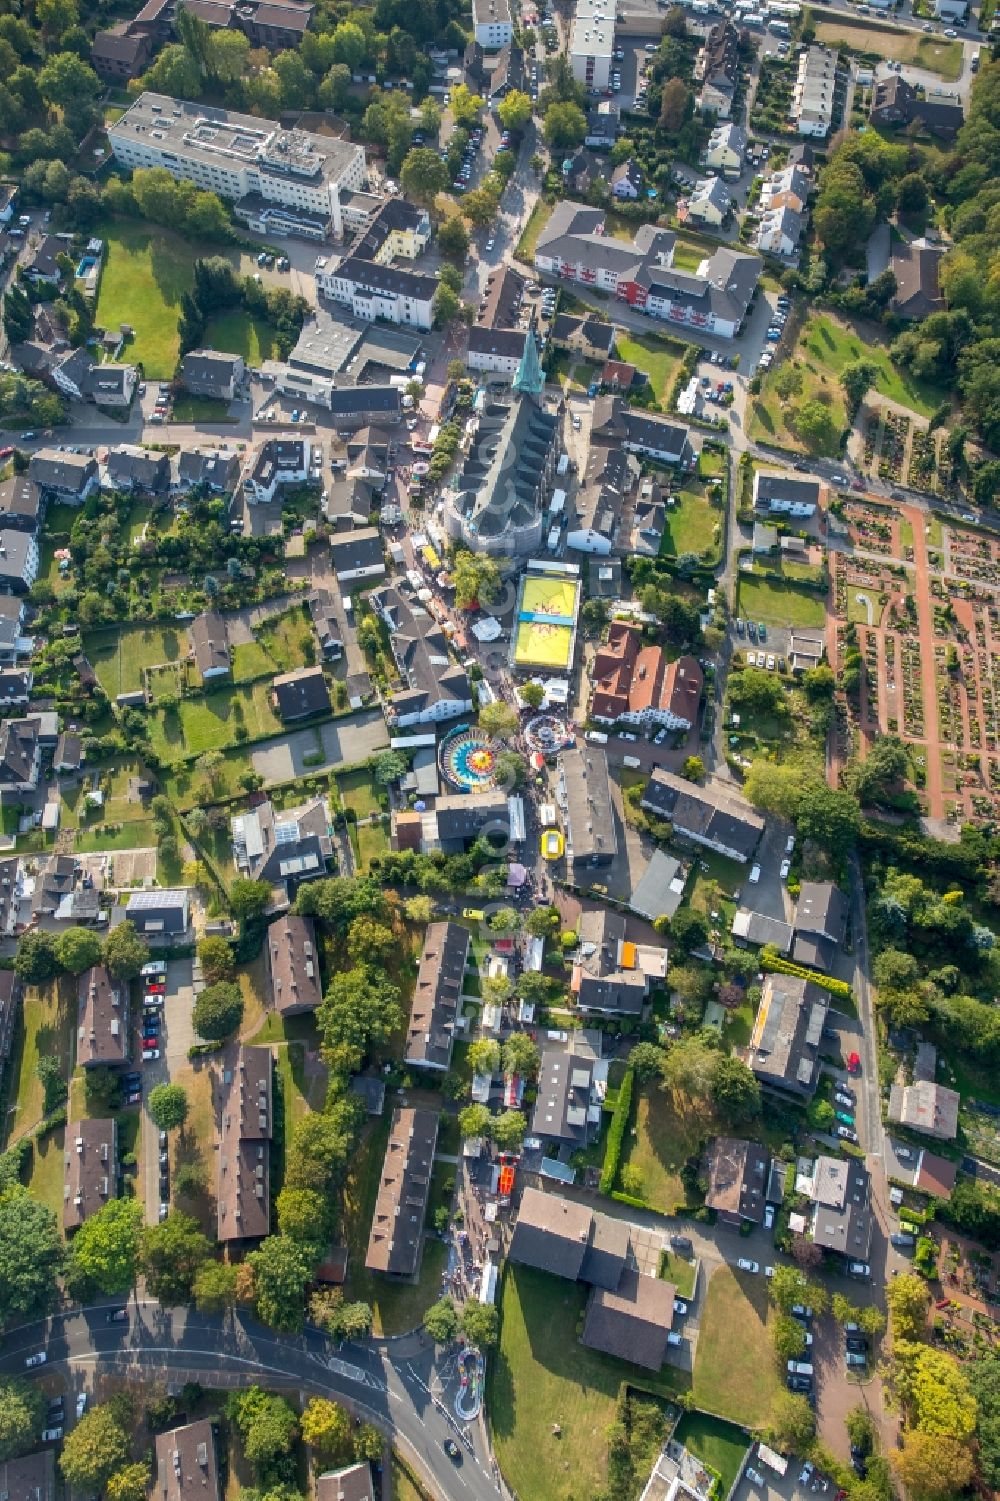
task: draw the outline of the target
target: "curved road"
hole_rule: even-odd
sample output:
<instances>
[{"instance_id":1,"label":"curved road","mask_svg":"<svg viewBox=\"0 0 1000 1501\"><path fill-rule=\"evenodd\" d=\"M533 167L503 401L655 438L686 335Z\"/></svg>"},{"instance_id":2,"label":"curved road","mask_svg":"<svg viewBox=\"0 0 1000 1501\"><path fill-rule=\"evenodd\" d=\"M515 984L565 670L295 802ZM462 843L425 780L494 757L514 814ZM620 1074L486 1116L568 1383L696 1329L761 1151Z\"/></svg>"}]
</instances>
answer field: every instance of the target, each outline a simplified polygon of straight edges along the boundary
<instances>
[{"instance_id":1,"label":"curved road","mask_svg":"<svg viewBox=\"0 0 1000 1501\"><path fill-rule=\"evenodd\" d=\"M109 1305L63 1313L11 1330L0 1354L0 1369L6 1374L38 1376L64 1372L78 1388L88 1383L93 1369L143 1371L181 1383L189 1379L217 1387L239 1387L256 1381L332 1397L389 1434L441 1501L496 1501L500 1487L479 1426L461 1427L443 1401L429 1390L433 1369L433 1351L415 1336L391 1341L336 1347L323 1335L310 1329L300 1336L283 1336L242 1315L202 1315L190 1309L162 1307L156 1300L143 1299L128 1303L128 1322L108 1324ZM49 1356L44 1366L25 1372L25 1356L44 1348ZM463 1446L462 1463L452 1463L442 1445L451 1436Z\"/></svg>"}]
</instances>

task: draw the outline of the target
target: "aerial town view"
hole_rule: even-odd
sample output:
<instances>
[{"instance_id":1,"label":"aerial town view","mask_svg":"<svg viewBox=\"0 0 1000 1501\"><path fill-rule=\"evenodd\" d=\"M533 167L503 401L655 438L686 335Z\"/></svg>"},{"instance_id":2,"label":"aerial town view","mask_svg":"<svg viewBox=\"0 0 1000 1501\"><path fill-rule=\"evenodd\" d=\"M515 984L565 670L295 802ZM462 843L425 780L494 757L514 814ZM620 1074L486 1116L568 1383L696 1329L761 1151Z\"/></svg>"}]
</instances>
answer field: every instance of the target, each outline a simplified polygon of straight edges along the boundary
<instances>
[{"instance_id":1,"label":"aerial town view","mask_svg":"<svg viewBox=\"0 0 1000 1501\"><path fill-rule=\"evenodd\" d=\"M1000 1501L1000 9L990 0L153 0L0 1L0 1501Z\"/></svg>"}]
</instances>

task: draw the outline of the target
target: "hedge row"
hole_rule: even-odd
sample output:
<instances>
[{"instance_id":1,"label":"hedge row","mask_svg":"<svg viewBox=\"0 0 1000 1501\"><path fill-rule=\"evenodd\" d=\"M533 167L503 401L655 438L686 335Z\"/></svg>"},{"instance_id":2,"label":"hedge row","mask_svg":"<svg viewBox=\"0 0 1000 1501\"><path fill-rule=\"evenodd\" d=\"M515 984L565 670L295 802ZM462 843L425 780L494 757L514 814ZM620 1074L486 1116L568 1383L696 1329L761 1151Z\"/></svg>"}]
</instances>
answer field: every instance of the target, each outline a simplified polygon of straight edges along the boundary
<instances>
[{"instance_id":1,"label":"hedge row","mask_svg":"<svg viewBox=\"0 0 1000 1501\"><path fill-rule=\"evenodd\" d=\"M771 945L765 945L760 951L760 962L764 969L794 976L811 982L832 995L848 999L852 998L852 990L849 984L841 980L821 974L784 958Z\"/></svg>"},{"instance_id":2,"label":"hedge row","mask_svg":"<svg viewBox=\"0 0 1000 1501\"><path fill-rule=\"evenodd\" d=\"M615 1201L625 1204L630 1207L643 1210L657 1212L654 1206L644 1199L629 1195L619 1191L613 1191L609 1196Z\"/></svg>"},{"instance_id":3,"label":"hedge row","mask_svg":"<svg viewBox=\"0 0 1000 1501\"><path fill-rule=\"evenodd\" d=\"M600 1191L605 1194L611 1194L618 1172L623 1141L630 1114L635 1072L629 1068L625 1073L620 1087L612 1121L608 1134L603 1168L600 1180Z\"/></svg>"}]
</instances>

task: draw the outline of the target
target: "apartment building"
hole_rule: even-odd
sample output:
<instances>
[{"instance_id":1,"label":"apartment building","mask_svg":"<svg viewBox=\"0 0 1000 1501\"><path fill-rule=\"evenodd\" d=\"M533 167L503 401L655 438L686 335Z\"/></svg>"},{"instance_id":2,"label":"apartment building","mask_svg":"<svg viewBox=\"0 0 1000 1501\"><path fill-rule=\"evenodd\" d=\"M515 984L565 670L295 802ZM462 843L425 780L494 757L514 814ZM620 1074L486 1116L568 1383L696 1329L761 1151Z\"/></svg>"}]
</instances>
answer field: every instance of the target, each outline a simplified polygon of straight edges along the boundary
<instances>
[{"instance_id":1,"label":"apartment building","mask_svg":"<svg viewBox=\"0 0 1000 1501\"><path fill-rule=\"evenodd\" d=\"M832 125L837 66L837 54L824 46L813 45L800 55L797 76L793 91L791 116L800 135L826 138Z\"/></svg>"},{"instance_id":2,"label":"apartment building","mask_svg":"<svg viewBox=\"0 0 1000 1501\"><path fill-rule=\"evenodd\" d=\"M495 52L510 45L513 40L513 23L509 0L473 0L472 11L475 42L487 52Z\"/></svg>"},{"instance_id":3,"label":"apartment building","mask_svg":"<svg viewBox=\"0 0 1000 1501\"><path fill-rule=\"evenodd\" d=\"M591 90L602 91L609 87L614 46L616 11L614 0L578 0L570 36L569 53L574 78Z\"/></svg>"},{"instance_id":4,"label":"apartment building","mask_svg":"<svg viewBox=\"0 0 1000 1501\"><path fill-rule=\"evenodd\" d=\"M224 1243L265 1237L270 1230L270 1144L273 1130L272 1057L269 1047L239 1046L233 1061L223 1066L218 1145L217 1239Z\"/></svg>"}]
</instances>

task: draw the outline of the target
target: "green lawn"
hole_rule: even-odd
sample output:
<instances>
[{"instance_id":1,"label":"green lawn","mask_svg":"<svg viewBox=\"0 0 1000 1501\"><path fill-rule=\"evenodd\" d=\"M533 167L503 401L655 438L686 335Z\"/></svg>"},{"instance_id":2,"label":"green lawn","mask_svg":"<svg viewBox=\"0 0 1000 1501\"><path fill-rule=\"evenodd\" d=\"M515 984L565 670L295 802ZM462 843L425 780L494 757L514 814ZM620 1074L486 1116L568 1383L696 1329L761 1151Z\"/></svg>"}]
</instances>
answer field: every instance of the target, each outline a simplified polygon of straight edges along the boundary
<instances>
[{"instance_id":1,"label":"green lawn","mask_svg":"<svg viewBox=\"0 0 1000 1501\"><path fill-rule=\"evenodd\" d=\"M738 582L737 614L774 627L822 628L826 619L826 605L822 595L773 581L741 575Z\"/></svg>"},{"instance_id":2,"label":"green lawn","mask_svg":"<svg viewBox=\"0 0 1000 1501\"><path fill-rule=\"evenodd\" d=\"M278 358L280 353L275 331L266 321L248 316L240 311L230 311L211 320L206 329L203 346L218 351L242 356L247 365L258 369L263 361Z\"/></svg>"},{"instance_id":3,"label":"green lawn","mask_svg":"<svg viewBox=\"0 0 1000 1501\"><path fill-rule=\"evenodd\" d=\"M710 1281L701 1318L693 1385L694 1403L747 1426L758 1427L767 1421L773 1401L782 1389L767 1325L769 1310L766 1279L741 1273L725 1265L716 1270Z\"/></svg>"},{"instance_id":4,"label":"green lawn","mask_svg":"<svg viewBox=\"0 0 1000 1501\"><path fill-rule=\"evenodd\" d=\"M662 556L675 557L688 553L717 555L719 549L714 529L720 525L721 513L714 510L700 489L686 488L678 493L677 505L666 508L664 530L660 551Z\"/></svg>"},{"instance_id":5,"label":"green lawn","mask_svg":"<svg viewBox=\"0 0 1000 1501\"><path fill-rule=\"evenodd\" d=\"M868 28L837 20L818 22L816 29L817 41L916 65L936 73L944 79L955 81L961 76L963 55L961 42L940 37L893 29Z\"/></svg>"},{"instance_id":6,"label":"green lawn","mask_svg":"<svg viewBox=\"0 0 1000 1501\"><path fill-rule=\"evenodd\" d=\"M93 666L101 685L113 701L119 694L135 692L142 688L142 669L165 663L177 662L187 654L188 647L187 632L181 628L157 626L124 628L119 632L101 632L83 637L84 652Z\"/></svg>"},{"instance_id":7,"label":"green lawn","mask_svg":"<svg viewBox=\"0 0 1000 1501\"><path fill-rule=\"evenodd\" d=\"M694 1294L696 1264L670 1251L662 1251L659 1276L674 1285L678 1296L682 1298L689 1298Z\"/></svg>"},{"instance_id":8,"label":"green lawn","mask_svg":"<svg viewBox=\"0 0 1000 1501\"><path fill-rule=\"evenodd\" d=\"M675 1095L655 1085L643 1087L637 1099L633 1127L626 1135L622 1164L638 1171L642 1182L641 1196L657 1210L669 1214L686 1203L686 1195L679 1173L687 1158L700 1150L712 1128L712 1118L709 1112L680 1095Z\"/></svg>"},{"instance_id":9,"label":"green lawn","mask_svg":"<svg viewBox=\"0 0 1000 1501\"><path fill-rule=\"evenodd\" d=\"M746 1434L732 1424L723 1422L704 1413L692 1412L682 1415L674 1434L676 1440L721 1476L721 1495L726 1496L734 1484L749 1443Z\"/></svg>"},{"instance_id":10,"label":"green lawn","mask_svg":"<svg viewBox=\"0 0 1000 1501\"><path fill-rule=\"evenodd\" d=\"M266 675L291 671L315 663L315 642L311 626L301 606L297 605L259 626L252 642L234 646L232 670L234 683L248 682Z\"/></svg>"},{"instance_id":11,"label":"green lawn","mask_svg":"<svg viewBox=\"0 0 1000 1501\"><path fill-rule=\"evenodd\" d=\"M552 207L539 197L522 233L514 253L515 258L532 265L538 239L552 214Z\"/></svg>"},{"instance_id":12,"label":"green lawn","mask_svg":"<svg viewBox=\"0 0 1000 1501\"><path fill-rule=\"evenodd\" d=\"M175 397L172 410L173 421L188 423L232 423L238 420L229 414L229 402L182 392Z\"/></svg>"},{"instance_id":13,"label":"green lawn","mask_svg":"<svg viewBox=\"0 0 1000 1501\"><path fill-rule=\"evenodd\" d=\"M363 768L337 778L337 787L345 808L351 809L359 819L380 811L378 793L369 771Z\"/></svg>"},{"instance_id":14,"label":"green lawn","mask_svg":"<svg viewBox=\"0 0 1000 1501\"><path fill-rule=\"evenodd\" d=\"M657 401L665 400L676 377L684 352L683 347L673 341L650 335L626 337L619 333L616 337L618 355L621 360L634 365L646 374Z\"/></svg>"},{"instance_id":15,"label":"green lawn","mask_svg":"<svg viewBox=\"0 0 1000 1501\"><path fill-rule=\"evenodd\" d=\"M212 691L199 697L182 700L174 711L157 710L149 716L150 740L166 763L198 755L209 749L224 749L237 743L237 729L243 725L251 742L281 732L282 726L269 701L270 684L263 680L246 687L231 686Z\"/></svg>"},{"instance_id":16,"label":"green lawn","mask_svg":"<svg viewBox=\"0 0 1000 1501\"><path fill-rule=\"evenodd\" d=\"M32 1194L52 1211L61 1227L64 1200L65 1158L64 1150L65 1128L60 1127L48 1133L41 1142L33 1141L31 1145L31 1163L26 1185Z\"/></svg>"},{"instance_id":17,"label":"green lawn","mask_svg":"<svg viewBox=\"0 0 1000 1501\"><path fill-rule=\"evenodd\" d=\"M11 1082L10 1108L0 1136L6 1142L18 1139L34 1128L43 1119L43 1089L37 1074L37 1063L42 1056L56 1056L68 1080L70 1067L73 1019L76 1011L75 984L69 977L42 987L27 987L23 1003L20 1023L15 1030L13 1052L9 1066Z\"/></svg>"},{"instance_id":18,"label":"green lawn","mask_svg":"<svg viewBox=\"0 0 1000 1501\"><path fill-rule=\"evenodd\" d=\"M606 1480L608 1427L613 1420L619 1390L623 1380L660 1395L672 1395L686 1387L686 1374L666 1365L658 1376L584 1348L576 1338L586 1301L587 1288L535 1270L507 1263L500 1294L501 1334L488 1388L495 1449L504 1477L521 1501L583 1501L601 1492Z\"/></svg>"},{"instance_id":19,"label":"green lawn","mask_svg":"<svg viewBox=\"0 0 1000 1501\"><path fill-rule=\"evenodd\" d=\"M388 836L381 825L362 824L355 826L354 831L356 835L357 847L356 854L360 865L365 869L370 868L372 860L388 853L390 848Z\"/></svg>"}]
</instances>

